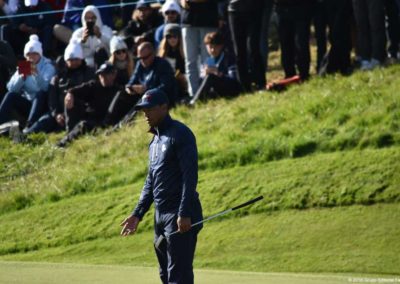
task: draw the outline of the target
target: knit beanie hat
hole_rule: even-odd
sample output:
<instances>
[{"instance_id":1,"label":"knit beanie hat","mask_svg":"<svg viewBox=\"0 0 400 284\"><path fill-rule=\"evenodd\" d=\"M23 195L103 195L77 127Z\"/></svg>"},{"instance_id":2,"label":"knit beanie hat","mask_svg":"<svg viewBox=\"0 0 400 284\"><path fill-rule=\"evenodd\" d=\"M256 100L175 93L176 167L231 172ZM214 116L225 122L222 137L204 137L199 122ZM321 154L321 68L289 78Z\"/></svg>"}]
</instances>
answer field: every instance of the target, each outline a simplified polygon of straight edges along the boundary
<instances>
[{"instance_id":1,"label":"knit beanie hat","mask_svg":"<svg viewBox=\"0 0 400 284\"><path fill-rule=\"evenodd\" d=\"M161 11L164 15L167 11L174 11L178 13L179 14L181 14L181 10L179 5L173 0L167 0L163 5L161 9Z\"/></svg>"},{"instance_id":2,"label":"knit beanie hat","mask_svg":"<svg viewBox=\"0 0 400 284\"><path fill-rule=\"evenodd\" d=\"M38 0L25 0L24 3L26 7L33 6L37 6L38 4Z\"/></svg>"},{"instance_id":3,"label":"knit beanie hat","mask_svg":"<svg viewBox=\"0 0 400 284\"><path fill-rule=\"evenodd\" d=\"M163 36L166 37L168 35L174 35L180 37L181 35L181 28L179 24L171 23L169 23L165 25Z\"/></svg>"},{"instance_id":4,"label":"knit beanie hat","mask_svg":"<svg viewBox=\"0 0 400 284\"><path fill-rule=\"evenodd\" d=\"M42 45L37 35L35 34L31 35L30 34L29 40L26 44L24 48L24 56L25 56L29 53L30 53L34 52L39 54L42 56L43 51L42 49Z\"/></svg>"},{"instance_id":5,"label":"knit beanie hat","mask_svg":"<svg viewBox=\"0 0 400 284\"><path fill-rule=\"evenodd\" d=\"M70 42L66 48L64 54L64 60L66 61L70 59L84 59L83 52L81 44L77 41L73 40L74 41L70 41Z\"/></svg>"},{"instance_id":6,"label":"knit beanie hat","mask_svg":"<svg viewBox=\"0 0 400 284\"><path fill-rule=\"evenodd\" d=\"M110 41L110 51L112 55L115 51L116 51L124 49L127 49L127 45L123 38L119 36L113 36L111 40Z\"/></svg>"}]
</instances>

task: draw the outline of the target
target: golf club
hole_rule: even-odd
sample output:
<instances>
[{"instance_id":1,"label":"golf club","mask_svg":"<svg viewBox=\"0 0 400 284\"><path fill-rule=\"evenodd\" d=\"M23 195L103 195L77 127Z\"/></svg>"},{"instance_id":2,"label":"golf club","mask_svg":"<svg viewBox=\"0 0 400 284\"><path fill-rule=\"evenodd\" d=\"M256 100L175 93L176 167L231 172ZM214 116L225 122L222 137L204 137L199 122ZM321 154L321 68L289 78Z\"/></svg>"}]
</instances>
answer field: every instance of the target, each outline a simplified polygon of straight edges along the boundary
<instances>
[{"instance_id":1,"label":"golf club","mask_svg":"<svg viewBox=\"0 0 400 284\"><path fill-rule=\"evenodd\" d=\"M207 218L199 221L191 225L191 228L198 225L211 220L217 217L222 216L230 212L244 207L254 203L264 198L262 197L264 196L260 196L256 198L255 198L244 203L234 207L215 214L210 216ZM160 247L164 241L166 237L170 237L180 232L177 230L165 236L164 235L160 235L157 239L154 245L157 250L160 250Z\"/></svg>"}]
</instances>

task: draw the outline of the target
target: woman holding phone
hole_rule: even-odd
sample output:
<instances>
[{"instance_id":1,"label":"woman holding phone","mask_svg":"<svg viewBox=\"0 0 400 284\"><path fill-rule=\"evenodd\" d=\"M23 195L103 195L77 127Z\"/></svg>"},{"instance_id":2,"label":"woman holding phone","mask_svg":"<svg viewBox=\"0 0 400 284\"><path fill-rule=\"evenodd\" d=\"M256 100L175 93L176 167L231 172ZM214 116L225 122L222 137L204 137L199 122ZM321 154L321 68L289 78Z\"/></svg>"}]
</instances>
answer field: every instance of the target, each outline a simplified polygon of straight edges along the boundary
<instances>
[{"instance_id":1,"label":"woman holding phone","mask_svg":"<svg viewBox=\"0 0 400 284\"><path fill-rule=\"evenodd\" d=\"M46 93L48 89L51 78L55 75L55 69L50 59L43 56L43 52L42 45L37 35L31 35L29 40L25 46L24 51L26 62L19 64L20 68L14 73L7 85L8 92L5 96L0 105L0 124L7 122L13 119L13 113L16 112L19 114L20 122L26 121L25 126L28 127L34 123L46 110Z\"/></svg>"}]
</instances>

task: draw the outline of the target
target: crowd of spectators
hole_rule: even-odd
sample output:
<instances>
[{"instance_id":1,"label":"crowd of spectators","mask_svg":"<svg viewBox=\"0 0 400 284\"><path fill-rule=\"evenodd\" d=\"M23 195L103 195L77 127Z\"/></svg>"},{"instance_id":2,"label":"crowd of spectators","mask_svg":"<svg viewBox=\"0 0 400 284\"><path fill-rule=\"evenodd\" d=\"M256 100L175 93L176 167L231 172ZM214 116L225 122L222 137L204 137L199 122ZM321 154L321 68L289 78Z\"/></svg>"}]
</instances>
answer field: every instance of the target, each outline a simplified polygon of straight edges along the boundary
<instances>
[{"instance_id":1,"label":"crowd of spectators","mask_svg":"<svg viewBox=\"0 0 400 284\"><path fill-rule=\"evenodd\" d=\"M321 75L338 72L349 75L354 69L369 70L399 61L400 22L399 18L400 0L137 0L0 0L0 124L6 124L10 121L17 120L19 129L26 135L37 132L66 131L66 136L59 142L59 146L65 146L81 134L96 128L116 125L129 114L146 90L160 88L168 94L171 107L180 103L193 105L197 100L221 96L230 97L243 93L249 93L265 89L268 67L268 52L271 45L280 47L282 68L286 79L298 75L303 82L309 78L311 69L310 42L314 40L317 48L316 73ZM271 36L272 28L277 35L276 40Z\"/></svg>"}]
</instances>

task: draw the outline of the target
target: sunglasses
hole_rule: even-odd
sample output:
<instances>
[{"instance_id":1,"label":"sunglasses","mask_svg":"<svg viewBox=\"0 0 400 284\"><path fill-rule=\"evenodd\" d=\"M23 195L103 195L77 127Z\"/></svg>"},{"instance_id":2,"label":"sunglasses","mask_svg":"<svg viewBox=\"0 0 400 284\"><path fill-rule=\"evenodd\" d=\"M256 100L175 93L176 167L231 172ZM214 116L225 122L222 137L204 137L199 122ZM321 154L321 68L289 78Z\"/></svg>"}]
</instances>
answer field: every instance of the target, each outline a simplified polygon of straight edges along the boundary
<instances>
[{"instance_id":1,"label":"sunglasses","mask_svg":"<svg viewBox=\"0 0 400 284\"><path fill-rule=\"evenodd\" d=\"M165 13L166 15L170 15L174 14L174 15L178 13L175 11L166 11Z\"/></svg>"},{"instance_id":2,"label":"sunglasses","mask_svg":"<svg viewBox=\"0 0 400 284\"><path fill-rule=\"evenodd\" d=\"M150 58L153 54L154 53L149 53L148 55L140 57L137 58L140 60L146 60Z\"/></svg>"},{"instance_id":3,"label":"sunglasses","mask_svg":"<svg viewBox=\"0 0 400 284\"><path fill-rule=\"evenodd\" d=\"M179 37L177 35L173 35L169 34L167 36L166 34L166 39L175 38Z\"/></svg>"},{"instance_id":4,"label":"sunglasses","mask_svg":"<svg viewBox=\"0 0 400 284\"><path fill-rule=\"evenodd\" d=\"M119 55L122 54L126 53L128 51L124 49L119 50L115 51L115 54Z\"/></svg>"}]
</instances>

